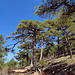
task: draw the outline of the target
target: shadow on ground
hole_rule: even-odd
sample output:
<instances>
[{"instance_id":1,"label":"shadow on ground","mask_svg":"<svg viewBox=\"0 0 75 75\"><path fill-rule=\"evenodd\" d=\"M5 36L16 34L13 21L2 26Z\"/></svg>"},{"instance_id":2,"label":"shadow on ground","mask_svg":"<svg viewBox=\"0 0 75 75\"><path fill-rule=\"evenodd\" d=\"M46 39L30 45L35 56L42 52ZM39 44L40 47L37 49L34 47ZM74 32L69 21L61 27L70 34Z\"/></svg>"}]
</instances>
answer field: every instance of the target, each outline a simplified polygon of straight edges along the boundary
<instances>
[{"instance_id":1,"label":"shadow on ground","mask_svg":"<svg viewBox=\"0 0 75 75\"><path fill-rule=\"evenodd\" d=\"M43 71L45 73L47 74L41 74L44 75L75 75L75 64L73 64L69 66L67 66L67 63L61 62L58 62L54 63L50 65L48 65L50 66Z\"/></svg>"}]
</instances>

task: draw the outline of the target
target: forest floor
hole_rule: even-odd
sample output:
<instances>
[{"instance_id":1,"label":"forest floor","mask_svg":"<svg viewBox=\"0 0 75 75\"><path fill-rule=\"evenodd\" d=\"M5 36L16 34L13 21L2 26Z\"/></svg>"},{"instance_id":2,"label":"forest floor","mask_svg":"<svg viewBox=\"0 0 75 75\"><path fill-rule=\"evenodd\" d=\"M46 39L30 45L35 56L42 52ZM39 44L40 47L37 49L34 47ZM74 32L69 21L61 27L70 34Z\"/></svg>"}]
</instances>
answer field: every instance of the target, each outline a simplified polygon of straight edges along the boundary
<instances>
[{"instance_id":1,"label":"forest floor","mask_svg":"<svg viewBox=\"0 0 75 75\"><path fill-rule=\"evenodd\" d=\"M27 73L15 73L10 75L75 75L75 56L74 54L72 59L70 59L70 56L66 56L58 58L54 58L50 59L46 58L48 59L45 59L45 62L46 63L42 64L42 69L40 66L41 72L42 73L38 73L38 71L34 72L31 74L31 73L27 71ZM38 67L39 67L39 66L38 65Z\"/></svg>"},{"instance_id":2,"label":"forest floor","mask_svg":"<svg viewBox=\"0 0 75 75\"><path fill-rule=\"evenodd\" d=\"M53 59L46 61L46 63L45 67L46 67L43 72L44 74L41 75L75 75L75 56L74 54L72 59L71 60L70 56L66 56L58 58Z\"/></svg>"}]
</instances>

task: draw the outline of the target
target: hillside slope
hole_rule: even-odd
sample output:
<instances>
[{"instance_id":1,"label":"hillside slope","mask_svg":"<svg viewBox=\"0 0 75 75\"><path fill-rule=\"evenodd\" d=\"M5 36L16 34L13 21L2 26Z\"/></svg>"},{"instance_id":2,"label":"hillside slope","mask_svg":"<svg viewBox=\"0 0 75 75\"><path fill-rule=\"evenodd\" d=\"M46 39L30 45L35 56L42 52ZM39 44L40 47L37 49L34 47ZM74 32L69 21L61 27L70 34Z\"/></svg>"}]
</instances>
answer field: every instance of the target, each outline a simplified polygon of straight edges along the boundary
<instances>
[{"instance_id":1,"label":"hillside slope","mask_svg":"<svg viewBox=\"0 0 75 75\"><path fill-rule=\"evenodd\" d=\"M31 68L29 65L28 72L26 69L28 68L24 69L23 70L27 71L23 73L19 72L21 73L17 72L19 73L14 73L13 75L14 75L16 74L17 75L75 75L75 56L74 54L72 59L71 60L69 56L59 57L61 58L57 58L47 59L49 58L45 59L45 63L37 66L41 71L41 73L37 72L39 71L33 72L35 71L32 72L30 71L31 70L32 66ZM17 71L19 71L18 68ZM29 70L29 68L31 69ZM41 66L43 67L40 67ZM11 75L12 74L10 74Z\"/></svg>"},{"instance_id":2,"label":"hillside slope","mask_svg":"<svg viewBox=\"0 0 75 75\"><path fill-rule=\"evenodd\" d=\"M73 58L71 60L69 56L66 56L66 57L60 57L61 58L51 59L51 60L46 61L46 64L45 67L43 68L44 69L43 71L43 74L42 75L75 75L75 55L73 55ZM45 68L45 69L44 69Z\"/></svg>"}]
</instances>

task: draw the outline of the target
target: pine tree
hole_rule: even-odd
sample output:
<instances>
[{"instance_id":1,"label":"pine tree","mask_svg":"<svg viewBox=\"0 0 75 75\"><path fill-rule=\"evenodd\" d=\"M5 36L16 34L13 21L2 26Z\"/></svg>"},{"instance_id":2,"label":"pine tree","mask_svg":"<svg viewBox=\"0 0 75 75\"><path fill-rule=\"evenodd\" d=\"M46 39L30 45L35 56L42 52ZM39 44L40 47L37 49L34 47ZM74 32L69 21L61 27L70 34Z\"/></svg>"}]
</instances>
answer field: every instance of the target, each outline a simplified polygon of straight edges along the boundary
<instances>
[{"instance_id":1,"label":"pine tree","mask_svg":"<svg viewBox=\"0 0 75 75\"><path fill-rule=\"evenodd\" d=\"M58 30L57 26L56 26L56 21L57 21L57 19L54 19L54 20L47 20L43 23L44 24L47 30L45 34L47 38L47 42L46 42L46 45L47 47L50 48L50 49L47 49L50 50L51 48L50 47L52 47L51 44L54 44L55 45L55 43L59 42L57 40L58 37L59 37L60 32ZM52 53L52 52L57 52L55 51L56 48L53 46L54 50L52 49L52 52L50 51ZM49 53L49 52L46 52ZM50 46L50 47L49 46ZM47 55L47 54L46 55Z\"/></svg>"},{"instance_id":2,"label":"pine tree","mask_svg":"<svg viewBox=\"0 0 75 75\"><path fill-rule=\"evenodd\" d=\"M9 38L13 38L13 40L14 40L18 39L17 43L16 42L12 48L15 48L13 47L18 43L24 43L29 40L30 41L32 42L32 62L35 69L36 69L36 46L38 39L36 36L40 34L38 33L41 33L44 29L43 27L42 29L41 22L37 21L26 20L22 20L24 21L20 21L22 22L18 25L17 30L17 31L11 34L16 36L12 37L7 37ZM26 40L26 41L25 42L25 40Z\"/></svg>"},{"instance_id":3,"label":"pine tree","mask_svg":"<svg viewBox=\"0 0 75 75\"><path fill-rule=\"evenodd\" d=\"M5 65L10 68L13 68L17 66L18 62L13 59L15 58L12 58L8 63L7 61Z\"/></svg>"},{"instance_id":4,"label":"pine tree","mask_svg":"<svg viewBox=\"0 0 75 75\"><path fill-rule=\"evenodd\" d=\"M53 15L57 15L61 8L64 8L66 11L67 12L63 14L70 15L70 13L71 13L75 12L75 0L42 0L42 2L40 6L36 6L36 13L35 11L36 15L44 17L51 17Z\"/></svg>"},{"instance_id":5,"label":"pine tree","mask_svg":"<svg viewBox=\"0 0 75 75\"><path fill-rule=\"evenodd\" d=\"M16 56L14 57L19 61L20 65L25 66L25 65L29 65L31 60L30 61L31 57L30 58L31 54L32 51L30 50L32 49L32 45L30 41L27 41L26 43L19 46L17 47L20 48L20 49Z\"/></svg>"},{"instance_id":6,"label":"pine tree","mask_svg":"<svg viewBox=\"0 0 75 75\"><path fill-rule=\"evenodd\" d=\"M4 38L1 34L0 37L0 69L2 69L4 64L5 58L4 58L6 55L6 51L4 47L4 42L5 44Z\"/></svg>"},{"instance_id":7,"label":"pine tree","mask_svg":"<svg viewBox=\"0 0 75 75\"><path fill-rule=\"evenodd\" d=\"M60 16L59 17L57 23L57 24L60 28L60 31L62 31L62 38L66 41L66 45L68 53L70 56L71 59L72 57L72 52L71 41L71 37L72 39L75 34L74 32L75 24L74 26L75 23L73 22L74 20L74 15L75 13L72 13L72 14L68 16L60 14L62 15ZM73 34L73 35L72 36L72 34Z\"/></svg>"}]
</instances>

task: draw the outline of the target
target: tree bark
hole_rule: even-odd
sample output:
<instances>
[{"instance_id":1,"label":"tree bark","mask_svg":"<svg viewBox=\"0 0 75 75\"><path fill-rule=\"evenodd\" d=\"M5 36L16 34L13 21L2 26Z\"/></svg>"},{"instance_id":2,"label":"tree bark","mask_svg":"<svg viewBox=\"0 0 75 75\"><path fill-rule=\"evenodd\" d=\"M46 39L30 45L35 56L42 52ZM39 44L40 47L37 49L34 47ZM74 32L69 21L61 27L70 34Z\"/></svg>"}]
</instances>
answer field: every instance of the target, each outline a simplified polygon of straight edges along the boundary
<instances>
[{"instance_id":1,"label":"tree bark","mask_svg":"<svg viewBox=\"0 0 75 75\"><path fill-rule=\"evenodd\" d=\"M31 64L29 65L33 66L33 62L31 57Z\"/></svg>"},{"instance_id":2,"label":"tree bark","mask_svg":"<svg viewBox=\"0 0 75 75\"><path fill-rule=\"evenodd\" d=\"M70 56L71 59L72 57L72 53L71 46L69 40L68 36L67 38L67 34L66 31L64 35L67 47L68 53Z\"/></svg>"},{"instance_id":3,"label":"tree bark","mask_svg":"<svg viewBox=\"0 0 75 75\"><path fill-rule=\"evenodd\" d=\"M28 58L28 53L26 53L26 57L27 63L28 65L29 56Z\"/></svg>"},{"instance_id":4,"label":"tree bark","mask_svg":"<svg viewBox=\"0 0 75 75\"><path fill-rule=\"evenodd\" d=\"M33 46L32 57L32 61L34 69L35 71L36 69L36 27L33 32L34 32L33 35Z\"/></svg>"},{"instance_id":5,"label":"tree bark","mask_svg":"<svg viewBox=\"0 0 75 75\"><path fill-rule=\"evenodd\" d=\"M34 37L33 42L33 46L32 57L32 61L34 69L36 70L36 39Z\"/></svg>"},{"instance_id":6,"label":"tree bark","mask_svg":"<svg viewBox=\"0 0 75 75\"><path fill-rule=\"evenodd\" d=\"M40 62L43 57L43 39L42 37L41 49L40 60Z\"/></svg>"},{"instance_id":7,"label":"tree bark","mask_svg":"<svg viewBox=\"0 0 75 75\"><path fill-rule=\"evenodd\" d=\"M59 42L59 37L57 37L58 49L58 57L60 57L60 49L59 44L60 40Z\"/></svg>"}]
</instances>

